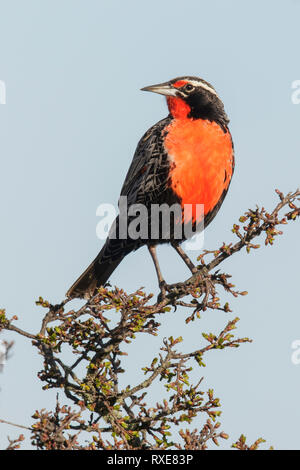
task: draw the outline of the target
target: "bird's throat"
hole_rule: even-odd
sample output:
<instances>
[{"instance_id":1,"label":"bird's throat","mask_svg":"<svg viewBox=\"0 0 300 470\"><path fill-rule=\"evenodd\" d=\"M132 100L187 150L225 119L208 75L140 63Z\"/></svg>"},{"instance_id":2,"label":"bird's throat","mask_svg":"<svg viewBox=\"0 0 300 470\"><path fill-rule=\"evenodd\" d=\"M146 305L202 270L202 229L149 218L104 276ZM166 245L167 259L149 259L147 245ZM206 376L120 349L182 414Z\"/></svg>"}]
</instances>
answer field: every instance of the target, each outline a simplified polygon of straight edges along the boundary
<instances>
[{"instance_id":1,"label":"bird's throat","mask_svg":"<svg viewBox=\"0 0 300 470\"><path fill-rule=\"evenodd\" d=\"M173 118L178 119L186 119L191 111L190 107L185 101L180 98L168 96L167 98L167 102L170 114L171 114Z\"/></svg>"}]
</instances>

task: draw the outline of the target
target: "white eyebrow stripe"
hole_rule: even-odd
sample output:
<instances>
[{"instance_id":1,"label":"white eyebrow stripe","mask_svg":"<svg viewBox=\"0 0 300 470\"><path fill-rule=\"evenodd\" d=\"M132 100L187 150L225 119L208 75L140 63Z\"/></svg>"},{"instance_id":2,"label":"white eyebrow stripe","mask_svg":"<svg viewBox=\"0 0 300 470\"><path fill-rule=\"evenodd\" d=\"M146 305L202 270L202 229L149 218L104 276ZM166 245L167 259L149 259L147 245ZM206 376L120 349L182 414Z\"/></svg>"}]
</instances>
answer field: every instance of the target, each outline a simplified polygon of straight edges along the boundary
<instances>
[{"instance_id":1,"label":"white eyebrow stripe","mask_svg":"<svg viewBox=\"0 0 300 470\"><path fill-rule=\"evenodd\" d=\"M198 86L199 86L215 95L216 96L218 96L215 90L199 80L200 81L192 80L188 80L188 84L189 83L197 87Z\"/></svg>"}]
</instances>

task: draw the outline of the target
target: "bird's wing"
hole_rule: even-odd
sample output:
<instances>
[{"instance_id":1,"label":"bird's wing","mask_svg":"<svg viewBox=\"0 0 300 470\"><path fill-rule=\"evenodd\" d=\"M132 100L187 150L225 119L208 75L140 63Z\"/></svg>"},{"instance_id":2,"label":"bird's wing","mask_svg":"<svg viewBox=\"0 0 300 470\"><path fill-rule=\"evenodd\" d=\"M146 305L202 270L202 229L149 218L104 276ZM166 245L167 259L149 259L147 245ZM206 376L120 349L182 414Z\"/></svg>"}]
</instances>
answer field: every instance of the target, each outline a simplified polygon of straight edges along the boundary
<instances>
[{"instance_id":1,"label":"bird's wing","mask_svg":"<svg viewBox=\"0 0 300 470\"><path fill-rule=\"evenodd\" d=\"M139 142L130 167L126 176L121 192L120 196L127 196L127 201L128 205L136 203L141 203L145 204L153 202L159 203L160 195L167 189L168 183L170 162L163 142L164 130L171 121L171 117L167 117L156 124L146 132Z\"/></svg>"}]
</instances>

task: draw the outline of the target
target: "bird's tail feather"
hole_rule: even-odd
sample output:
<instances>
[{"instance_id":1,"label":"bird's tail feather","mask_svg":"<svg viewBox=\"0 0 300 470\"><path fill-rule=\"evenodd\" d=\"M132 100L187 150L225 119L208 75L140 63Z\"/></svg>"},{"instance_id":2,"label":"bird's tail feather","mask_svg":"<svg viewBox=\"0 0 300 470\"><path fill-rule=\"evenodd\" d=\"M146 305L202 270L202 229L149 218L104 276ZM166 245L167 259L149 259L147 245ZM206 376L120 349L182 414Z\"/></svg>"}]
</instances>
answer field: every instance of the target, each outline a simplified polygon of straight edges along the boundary
<instances>
[{"instance_id":1,"label":"bird's tail feather","mask_svg":"<svg viewBox=\"0 0 300 470\"><path fill-rule=\"evenodd\" d=\"M75 282L70 288L66 294L67 297L72 298L85 298L87 299L96 294L96 289L102 285L104 285L118 265L122 261L123 257L112 261L108 259L102 260L103 249L102 249L95 259Z\"/></svg>"}]
</instances>

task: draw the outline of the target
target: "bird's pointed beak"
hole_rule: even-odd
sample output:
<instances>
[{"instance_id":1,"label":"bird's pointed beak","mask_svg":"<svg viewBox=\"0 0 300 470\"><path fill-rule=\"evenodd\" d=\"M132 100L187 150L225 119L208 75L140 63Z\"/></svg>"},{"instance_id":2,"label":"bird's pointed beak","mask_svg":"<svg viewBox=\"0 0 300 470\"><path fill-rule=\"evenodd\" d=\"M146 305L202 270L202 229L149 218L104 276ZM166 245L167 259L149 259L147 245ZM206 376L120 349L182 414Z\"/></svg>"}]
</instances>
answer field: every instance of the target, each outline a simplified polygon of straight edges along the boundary
<instances>
[{"instance_id":1,"label":"bird's pointed beak","mask_svg":"<svg viewBox=\"0 0 300 470\"><path fill-rule=\"evenodd\" d=\"M141 89L141 91L145 91L152 92L167 96L177 96L178 90L168 83L162 83L160 84L154 85L145 87Z\"/></svg>"}]
</instances>

